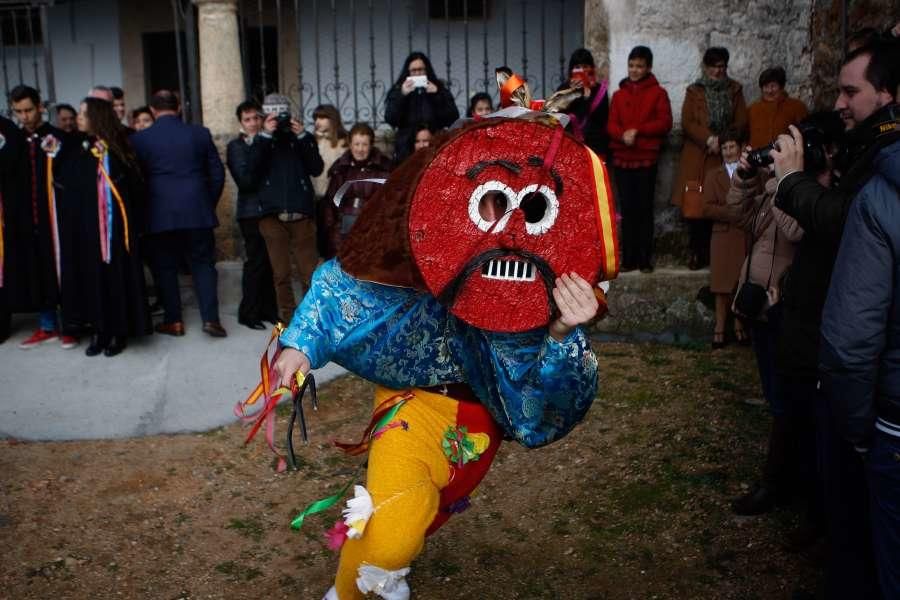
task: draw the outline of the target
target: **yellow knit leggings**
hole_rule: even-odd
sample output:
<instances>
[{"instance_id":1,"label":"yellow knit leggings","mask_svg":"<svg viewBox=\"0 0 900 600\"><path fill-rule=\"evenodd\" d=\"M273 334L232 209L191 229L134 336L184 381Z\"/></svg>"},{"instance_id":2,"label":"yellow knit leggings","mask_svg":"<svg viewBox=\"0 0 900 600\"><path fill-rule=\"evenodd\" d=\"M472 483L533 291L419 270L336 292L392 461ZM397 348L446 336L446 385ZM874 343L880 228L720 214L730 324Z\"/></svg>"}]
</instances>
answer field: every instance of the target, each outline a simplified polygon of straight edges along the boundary
<instances>
[{"instance_id":1,"label":"yellow knit leggings","mask_svg":"<svg viewBox=\"0 0 900 600\"><path fill-rule=\"evenodd\" d=\"M458 401L446 396L416 389L413 398L407 401L395 416L392 422L405 422L408 427L398 426L388 430L370 443L366 486L372 498L374 511L360 539L347 539L342 548L335 586L339 600L353 600L365 598L357 586L358 568L365 563L391 572L407 567L423 548L426 531L439 510L440 492L449 484L452 468L440 444L448 428L457 426ZM378 387L375 394L375 407L399 392Z\"/></svg>"}]
</instances>

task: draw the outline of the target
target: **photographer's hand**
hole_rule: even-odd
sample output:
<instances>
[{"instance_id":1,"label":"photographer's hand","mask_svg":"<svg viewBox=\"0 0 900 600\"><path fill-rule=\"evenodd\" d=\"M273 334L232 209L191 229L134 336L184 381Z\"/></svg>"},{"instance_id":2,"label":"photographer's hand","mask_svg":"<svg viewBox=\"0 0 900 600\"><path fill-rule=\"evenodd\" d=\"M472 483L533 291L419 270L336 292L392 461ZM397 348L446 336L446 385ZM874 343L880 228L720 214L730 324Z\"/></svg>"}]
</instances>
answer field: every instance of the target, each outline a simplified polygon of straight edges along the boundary
<instances>
[{"instance_id":1,"label":"photographer's hand","mask_svg":"<svg viewBox=\"0 0 900 600\"><path fill-rule=\"evenodd\" d=\"M408 95L414 90L415 86L414 81L408 76L401 87L401 91L404 96Z\"/></svg>"},{"instance_id":2,"label":"photographer's hand","mask_svg":"<svg viewBox=\"0 0 900 600\"><path fill-rule=\"evenodd\" d=\"M739 159L739 168L736 173L744 180L743 173L752 174L748 179L756 175L755 168L751 166L748 160L749 152L753 149L748 145L743 150Z\"/></svg>"},{"instance_id":3,"label":"photographer's hand","mask_svg":"<svg viewBox=\"0 0 900 600\"><path fill-rule=\"evenodd\" d=\"M292 132L298 137L302 136L305 132L302 125L297 118L291 118L290 123Z\"/></svg>"},{"instance_id":4,"label":"photographer's hand","mask_svg":"<svg viewBox=\"0 0 900 600\"><path fill-rule=\"evenodd\" d=\"M775 174L779 181L789 174L794 172L803 171L804 165L804 143L802 134L794 125L789 126L790 135L782 134L776 140L775 147L770 154L774 161L774 166Z\"/></svg>"},{"instance_id":5,"label":"photographer's hand","mask_svg":"<svg viewBox=\"0 0 900 600\"><path fill-rule=\"evenodd\" d=\"M437 92L438 90L437 86L432 82L430 81L429 80L425 88L426 92L432 94Z\"/></svg>"},{"instance_id":6,"label":"photographer's hand","mask_svg":"<svg viewBox=\"0 0 900 600\"><path fill-rule=\"evenodd\" d=\"M266 133L271 135L276 131L277 127L277 116L273 113L269 113L271 114L266 115L263 125L263 129Z\"/></svg>"}]
</instances>

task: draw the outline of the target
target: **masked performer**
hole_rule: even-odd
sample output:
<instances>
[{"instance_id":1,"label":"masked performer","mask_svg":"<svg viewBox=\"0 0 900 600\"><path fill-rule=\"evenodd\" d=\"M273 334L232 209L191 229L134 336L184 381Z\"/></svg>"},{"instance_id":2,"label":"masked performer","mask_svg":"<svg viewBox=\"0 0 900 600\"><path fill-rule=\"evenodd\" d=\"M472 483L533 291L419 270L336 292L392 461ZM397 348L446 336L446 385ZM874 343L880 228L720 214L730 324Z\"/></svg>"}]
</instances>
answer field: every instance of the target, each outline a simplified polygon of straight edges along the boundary
<instances>
[{"instance_id":1,"label":"masked performer","mask_svg":"<svg viewBox=\"0 0 900 600\"><path fill-rule=\"evenodd\" d=\"M617 270L614 210L604 164L546 113L524 111L520 119L488 118L468 125L405 161L364 209L337 256L316 271L309 291L280 340L283 349L274 367L284 385L295 376L333 361L378 384L372 421L361 444L343 447L355 455L368 451L366 486L357 486L330 538L344 542L335 584L326 599L352 600L371 592L384 599L399 600L410 597L405 577L426 536L468 505L468 496L487 471L503 437L532 448L548 444L567 434L585 415L597 390L597 359L581 326L596 316L603 296L593 284L614 277Z\"/></svg>"}]
</instances>

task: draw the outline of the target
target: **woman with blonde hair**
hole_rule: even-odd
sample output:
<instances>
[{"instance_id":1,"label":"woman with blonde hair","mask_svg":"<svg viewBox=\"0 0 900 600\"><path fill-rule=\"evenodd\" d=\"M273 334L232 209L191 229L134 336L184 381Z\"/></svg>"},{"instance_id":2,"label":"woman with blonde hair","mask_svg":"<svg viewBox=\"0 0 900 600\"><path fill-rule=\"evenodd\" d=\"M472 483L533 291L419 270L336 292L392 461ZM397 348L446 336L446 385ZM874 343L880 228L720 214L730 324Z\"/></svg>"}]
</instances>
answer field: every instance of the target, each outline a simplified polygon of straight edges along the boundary
<instances>
[{"instance_id":1,"label":"woman with blonde hair","mask_svg":"<svg viewBox=\"0 0 900 600\"><path fill-rule=\"evenodd\" d=\"M325 233L326 227L324 209L324 197L328 191L330 178L330 168L349 148L349 137L337 108L330 104L324 104L316 107L313 112L314 126L314 133L317 140L319 153L324 163L324 168L321 174L311 178L316 198L317 249L320 256L326 256L329 242Z\"/></svg>"}]
</instances>

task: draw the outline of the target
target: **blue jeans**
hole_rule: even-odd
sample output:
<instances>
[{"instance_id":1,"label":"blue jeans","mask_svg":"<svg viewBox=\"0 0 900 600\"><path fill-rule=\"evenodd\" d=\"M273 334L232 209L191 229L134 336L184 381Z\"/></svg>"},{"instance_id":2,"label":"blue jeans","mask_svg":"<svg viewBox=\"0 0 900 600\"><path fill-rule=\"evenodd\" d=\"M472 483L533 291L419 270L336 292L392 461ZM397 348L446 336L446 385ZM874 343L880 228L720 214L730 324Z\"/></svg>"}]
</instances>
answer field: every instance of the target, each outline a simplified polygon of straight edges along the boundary
<instances>
[{"instance_id":1,"label":"blue jeans","mask_svg":"<svg viewBox=\"0 0 900 600\"><path fill-rule=\"evenodd\" d=\"M767 401L772 415L777 416L785 416L787 408L781 384L781 378L777 377L775 360L776 352L776 344L780 330L781 318L781 307L777 305L767 313L768 322L751 322L750 328L753 347L757 362L763 394Z\"/></svg>"},{"instance_id":2,"label":"blue jeans","mask_svg":"<svg viewBox=\"0 0 900 600\"><path fill-rule=\"evenodd\" d=\"M880 598L872 541L869 492L866 477L866 467L863 459L850 443L843 439L835 426L829 399L825 393L819 392L816 405L817 437L820 464L824 486L825 514L829 545L829 552L826 561L826 600L843 600L849 598L864 600Z\"/></svg>"},{"instance_id":3,"label":"blue jeans","mask_svg":"<svg viewBox=\"0 0 900 600\"><path fill-rule=\"evenodd\" d=\"M43 331L54 332L58 329L58 323L57 314L55 309L51 309L49 310L44 310L39 313L40 327Z\"/></svg>"},{"instance_id":4,"label":"blue jeans","mask_svg":"<svg viewBox=\"0 0 900 600\"><path fill-rule=\"evenodd\" d=\"M900 438L878 432L865 460L865 467L869 486L873 543L880 587L885 600L900 599Z\"/></svg>"}]
</instances>

